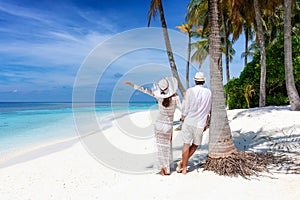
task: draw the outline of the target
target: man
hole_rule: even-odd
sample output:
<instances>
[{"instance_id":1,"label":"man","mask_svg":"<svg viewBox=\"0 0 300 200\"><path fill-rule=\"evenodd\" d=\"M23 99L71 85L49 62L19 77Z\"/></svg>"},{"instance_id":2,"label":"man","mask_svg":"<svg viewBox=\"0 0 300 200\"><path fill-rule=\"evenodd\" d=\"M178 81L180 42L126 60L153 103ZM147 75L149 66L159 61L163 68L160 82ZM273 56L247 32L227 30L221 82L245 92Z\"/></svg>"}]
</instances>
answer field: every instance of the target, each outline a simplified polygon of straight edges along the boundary
<instances>
[{"instance_id":1,"label":"man","mask_svg":"<svg viewBox=\"0 0 300 200\"><path fill-rule=\"evenodd\" d=\"M184 142L182 152L182 160L177 163L176 171L185 174L187 173L187 168L188 160L194 153L197 149L200 144L201 146L203 132L207 127L208 119L211 109L211 91L203 86L205 82L205 78L203 72L197 72L194 78L195 86L190 88L186 91L185 104L182 110L182 117L181 119L183 122L181 133ZM180 170L182 166L182 171Z\"/></svg>"}]
</instances>

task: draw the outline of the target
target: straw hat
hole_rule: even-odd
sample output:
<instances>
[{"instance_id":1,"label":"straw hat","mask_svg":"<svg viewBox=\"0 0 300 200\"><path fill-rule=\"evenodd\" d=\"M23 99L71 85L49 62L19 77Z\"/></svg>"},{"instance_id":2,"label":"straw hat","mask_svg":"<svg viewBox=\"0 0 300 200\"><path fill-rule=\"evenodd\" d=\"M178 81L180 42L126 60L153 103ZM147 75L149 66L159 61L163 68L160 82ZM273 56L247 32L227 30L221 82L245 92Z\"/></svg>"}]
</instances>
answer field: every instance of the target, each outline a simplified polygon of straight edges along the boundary
<instances>
[{"instance_id":1,"label":"straw hat","mask_svg":"<svg viewBox=\"0 0 300 200\"><path fill-rule=\"evenodd\" d=\"M153 84L152 91L154 94L156 98L167 98L171 96L176 93L178 87L178 83L176 79L177 78L171 77L166 77L164 78L163 78L157 82Z\"/></svg>"},{"instance_id":2,"label":"straw hat","mask_svg":"<svg viewBox=\"0 0 300 200\"><path fill-rule=\"evenodd\" d=\"M195 75L194 80L197 81L205 81L205 78L203 73L201 72L197 72Z\"/></svg>"}]
</instances>

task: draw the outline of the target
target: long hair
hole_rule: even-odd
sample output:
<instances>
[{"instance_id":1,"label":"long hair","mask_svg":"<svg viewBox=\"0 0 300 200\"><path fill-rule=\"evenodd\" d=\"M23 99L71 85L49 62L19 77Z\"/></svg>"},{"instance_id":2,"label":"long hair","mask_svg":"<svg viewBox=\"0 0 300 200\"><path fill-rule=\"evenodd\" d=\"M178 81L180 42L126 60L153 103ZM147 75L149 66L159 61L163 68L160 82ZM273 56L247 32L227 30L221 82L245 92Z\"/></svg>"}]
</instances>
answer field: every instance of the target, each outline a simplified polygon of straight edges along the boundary
<instances>
[{"instance_id":1,"label":"long hair","mask_svg":"<svg viewBox=\"0 0 300 200\"><path fill-rule=\"evenodd\" d=\"M167 97L169 98L164 98L162 104L164 107L169 107L170 106L171 98L173 97Z\"/></svg>"}]
</instances>

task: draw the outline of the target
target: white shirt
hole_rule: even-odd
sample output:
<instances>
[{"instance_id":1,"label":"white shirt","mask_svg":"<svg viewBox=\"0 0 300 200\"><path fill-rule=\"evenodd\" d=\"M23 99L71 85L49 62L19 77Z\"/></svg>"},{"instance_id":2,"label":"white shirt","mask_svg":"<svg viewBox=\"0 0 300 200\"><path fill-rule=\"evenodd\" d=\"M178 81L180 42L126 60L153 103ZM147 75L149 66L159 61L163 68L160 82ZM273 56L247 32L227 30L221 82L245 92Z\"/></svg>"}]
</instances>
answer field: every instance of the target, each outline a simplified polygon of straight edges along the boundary
<instances>
[{"instance_id":1,"label":"white shirt","mask_svg":"<svg viewBox=\"0 0 300 200\"><path fill-rule=\"evenodd\" d=\"M203 85L197 85L191 88L190 88L186 91L186 95L184 105L182 109L182 115L185 116L184 123L199 128L203 128L206 124L207 117L210 112L211 108L211 92L208 88L204 88Z\"/></svg>"}]
</instances>

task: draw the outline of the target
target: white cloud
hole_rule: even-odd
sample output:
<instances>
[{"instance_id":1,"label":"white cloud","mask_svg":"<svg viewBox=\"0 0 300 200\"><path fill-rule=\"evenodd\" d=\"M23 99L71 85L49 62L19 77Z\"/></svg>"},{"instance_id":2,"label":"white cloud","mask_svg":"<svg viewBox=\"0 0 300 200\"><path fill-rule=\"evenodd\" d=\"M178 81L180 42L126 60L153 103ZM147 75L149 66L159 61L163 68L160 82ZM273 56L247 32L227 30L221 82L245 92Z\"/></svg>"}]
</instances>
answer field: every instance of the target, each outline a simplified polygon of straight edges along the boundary
<instances>
[{"instance_id":1,"label":"white cloud","mask_svg":"<svg viewBox=\"0 0 300 200\"><path fill-rule=\"evenodd\" d=\"M50 30L49 35L55 36L53 37L59 40L63 40L72 41L78 43L81 41L79 39L68 33L58 32L51 31Z\"/></svg>"},{"instance_id":2,"label":"white cloud","mask_svg":"<svg viewBox=\"0 0 300 200\"><path fill-rule=\"evenodd\" d=\"M119 15L117 13L109 15L109 17L103 17L107 15L103 14L103 16L99 16L98 13L90 12L85 12L81 10L77 9L76 12L78 14L89 23L93 24L99 28L99 30L105 30L111 32L117 32L118 28L116 24L117 23L112 23L112 21L117 21L113 18L118 18L115 16ZM120 19L119 21L121 21Z\"/></svg>"},{"instance_id":3,"label":"white cloud","mask_svg":"<svg viewBox=\"0 0 300 200\"><path fill-rule=\"evenodd\" d=\"M39 10L32 8L27 8L14 4L10 4L2 2L0 2L0 11L7 13L14 16L19 17L26 18L39 21L43 23L49 23L50 21L46 19L43 13Z\"/></svg>"},{"instance_id":4,"label":"white cloud","mask_svg":"<svg viewBox=\"0 0 300 200\"><path fill-rule=\"evenodd\" d=\"M110 34L101 32L102 28L98 23L98 18L95 13L91 13L87 16L88 11L84 11L70 4L60 2L59 6L59 10L55 11L58 7L55 5L49 9L43 9L29 5L17 4L9 1L5 2L0 2L0 12L8 14L5 19L6 23L0 29L1 42L0 51L2 55L2 60L7 60L2 64L17 64L29 66L44 66L46 67L58 65L75 65L79 66L84 59L96 45L110 37ZM101 17L101 22L102 26L110 26L110 29L114 29L112 23L109 22L109 18ZM61 12L62 7L66 12ZM87 19L90 23L85 23Z\"/></svg>"},{"instance_id":5,"label":"white cloud","mask_svg":"<svg viewBox=\"0 0 300 200\"><path fill-rule=\"evenodd\" d=\"M54 35L53 40L41 42L21 41L17 43L5 43L0 46L0 52L5 55L15 58L14 60L19 57L21 62L10 61L6 64L23 64L28 66L32 65L37 66L43 66L47 67L57 65L75 65L79 66L84 59L96 46L96 45L109 37L109 35L103 35L99 33L93 32L83 36L74 36L70 34L54 33L56 34L50 33Z\"/></svg>"}]
</instances>

